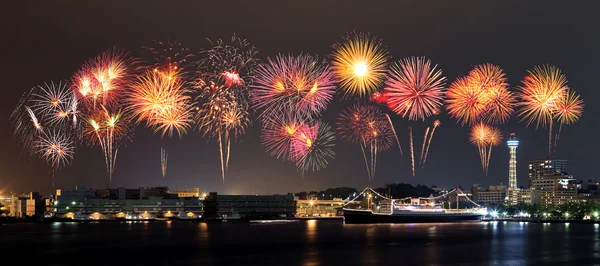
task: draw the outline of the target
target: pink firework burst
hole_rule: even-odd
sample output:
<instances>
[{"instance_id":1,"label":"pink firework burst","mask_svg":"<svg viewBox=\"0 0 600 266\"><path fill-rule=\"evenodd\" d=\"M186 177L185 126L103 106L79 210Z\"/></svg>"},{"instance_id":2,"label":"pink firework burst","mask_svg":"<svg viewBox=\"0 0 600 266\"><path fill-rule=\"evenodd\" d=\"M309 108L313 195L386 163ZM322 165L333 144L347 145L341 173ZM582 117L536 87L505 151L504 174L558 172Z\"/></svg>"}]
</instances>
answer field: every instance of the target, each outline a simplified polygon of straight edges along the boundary
<instances>
[{"instance_id":1,"label":"pink firework burst","mask_svg":"<svg viewBox=\"0 0 600 266\"><path fill-rule=\"evenodd\" d=\"M411 120L424 119L432 115L442 106L444 98L446 78L442 74L441 70L437 69L437 65L432 66L431 61L423 57L413 57L403 59L392 66L386 86L384 90L387 100L388 105L393 111L402 116L406 116Z\"/></svg>"},{"instance_id":2,"label":"pink firework burst","mask_svg":"<svg viewBox=\"0 0 600 266\"><path fill-rule=\"evenodd\" d=\"M251 90L251 101L253 108L262 112L261 117L273 116L286 110L296 110L297 113L306 114L310 117L319 115L324 110L332 99L335 91L334 78L332 73L327 65L320 64L319 60L315 57L304 54L296 56L288 55L289 56L280 55L273 59L269 58L266 63L259 65L256 75L255 83L250 86Z\"/></svg>"}]
</instances>

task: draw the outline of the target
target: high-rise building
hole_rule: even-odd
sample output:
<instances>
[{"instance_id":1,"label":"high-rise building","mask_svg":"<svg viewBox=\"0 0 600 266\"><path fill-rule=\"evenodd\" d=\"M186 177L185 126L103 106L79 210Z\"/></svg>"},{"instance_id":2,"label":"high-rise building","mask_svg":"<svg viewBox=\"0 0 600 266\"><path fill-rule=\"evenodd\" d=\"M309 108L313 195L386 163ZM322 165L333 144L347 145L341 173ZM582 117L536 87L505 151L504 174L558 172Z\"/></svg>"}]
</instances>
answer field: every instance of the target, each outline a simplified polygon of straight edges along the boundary
<instances>
[{"instance_id":1,"label":"high-rise building","mask_svg":"<svg viewBox=\"0 0 600 266\"><path fill-rule=\"evenodd\" d=\"M515 133L511 133L509 138L507 142L510 152L509 163L509 177L508 188L511 189L517 188L517 156L516 158L517 149L519 142L517 138L516 137Z\"/></svg>"},{"instance_id":2,"label":"high-rise building","mask_svg":"<svg viewBox=\"0 0 600 266\"><path fill-rule=\"evenodd\" d=\"M529 161L528 165L529 181L529 186L532 186L534 180L543 179L545 175L548 175L556 173L567 174L567 160L549 159L545 159L543 160L539 160Z\"/></svg>"}]
</instances>

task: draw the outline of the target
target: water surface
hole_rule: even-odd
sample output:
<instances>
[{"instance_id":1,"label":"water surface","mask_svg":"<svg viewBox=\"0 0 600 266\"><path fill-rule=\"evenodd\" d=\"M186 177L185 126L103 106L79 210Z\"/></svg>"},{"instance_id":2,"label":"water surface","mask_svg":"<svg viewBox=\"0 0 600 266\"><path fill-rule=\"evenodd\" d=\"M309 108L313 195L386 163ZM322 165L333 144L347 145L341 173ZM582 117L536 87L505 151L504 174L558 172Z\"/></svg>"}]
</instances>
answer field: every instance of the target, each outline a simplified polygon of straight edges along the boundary
<instances>
[{"instance_id":1,"label":"water surface","mask_svg":"<svg viewBox=\"0 0 600 266\"><path fill-rule=\"evenodd\" d=\"M308 265L576 265L600 265L600 228L598 224L557 224L502 222L423 224L348 225L335 221L316 221L312 220L281 224L226 223L203 223L183 221L161 222L127 222L27 224L12 224L0 225L0 240L2 253L8 258L25 251L25 255L18 255L25 262L43 265Z\"/></svg>"}]
</instances>

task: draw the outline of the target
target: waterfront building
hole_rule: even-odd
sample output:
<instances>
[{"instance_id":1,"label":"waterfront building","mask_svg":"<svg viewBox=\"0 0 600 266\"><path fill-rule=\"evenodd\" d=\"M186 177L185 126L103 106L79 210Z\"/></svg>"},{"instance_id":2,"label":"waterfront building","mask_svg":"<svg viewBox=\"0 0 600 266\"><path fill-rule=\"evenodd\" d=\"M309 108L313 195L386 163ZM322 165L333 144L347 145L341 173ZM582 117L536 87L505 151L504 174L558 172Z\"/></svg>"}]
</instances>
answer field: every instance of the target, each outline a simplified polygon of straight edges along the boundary
<instances>
[{"instance_id":1,"label":"waterfront building","mask_svg":"<svg viewBox=\"0 0 600 266\"><path fill-rule=\"evenodd\" d=\"M178 191L168 192L171 194L176 194L178 198L185 198L194 197L199 198L201 197L200 190L199 188L193 188L192 191L188 191L187 187L182 191Z\"/></svg>"},{"instance_id":2,"label":"waterfront building","mask_svg":"<svg viewBox=\"0 0 600 266\"><path fill-rule=\"evenodd\" d=\"M179 216L196 217L200 217L203 212L203 203L198 197L186 198L177 198L177 196L167 193L168 188L164 187L150 188L128 189L123 188L113 189L98 189L94 194L88 193L73 193L63 190L53 203L52 211L56 217L63 218L74 218L77 216L85 218L100 219L106 219L123 218L129 216L141 216L145 218L153 218ZM84 191L95 191L79 188L75 190Z\"/></svg>"},{"instance_id":3,"label":"waterfront building","mask_svg":"<svg viewBox=\"0 0 600 266\"><path fill-rule=\"evenodd\" d=\"M27 199L29 199L29 195L23 194L19 195L14 195L11 197L11 201L10 210L9 216L14 217L26 217L27 213Z\"/></svg>"},{"instance_id":4,"label":"waterfront building","mask_svg":"<svg viewBox=\"0 0 600 266\"><path fill-rule=\"evenodd\" d=\"M533 183L533 180L542 179L544 175L552 174L556 173L567 174L567 160L551 159L545 159L543 160L539 160L529 161L528 165L528 169L529 185L531 187Z\"/></svg>"},{"instance_id":5,"label":"waterfront building","mask_svg":"<svg viewBox=\"0 0 600 266\"><path fill-rule=\"evenodd\" d=\"M572 177L574 176L563 173L553 173L549 174L544 174L541 178L532 180L531 188L534 188L540 190L575 190L582 185L576 183L578 182Z\"/></svg>"},{"instance_id":6,"label":"waterfront building","mask_svg":"<svg viewBox=\"0 0 600 266\"><path fill-rule=\"evenodd\" d=\"M509 183L508 187L509 189L513 189L517 188L517 150L519 143L515 133L511 133L511 134L507 142L507 144L509 148L509 166L508 179Z\"/></svg>"},{"instance_id":7,"label":"waterfront building","mask_svg":"<svg viewBox=\"0 0 600 266\"><path fill-rule=\"evenodd\" d=\"M215 192L211 192L204 198L205 210L205 217L208 219L240 219L265 218L288 217L294 217L296 213L296 202L293 194L283 195L219 195Z\"/></svg>"},{"instance_id":8,"label":"waterfront building","mask_svg":"<svg viewBox=\"0 0 600 266\"><path fill-rule=\"evenodd\" d=\"M532 204L536 203L534 201L535 199L536 198L532 197L532 189L525 189L517 188L515 189L511 189L507 190L508 197L507 198L507 205Z\"/></svg>"},{"instance_id":9,"label":"waterfront building","mask_svg":"<svg viewBox=\"0 0 600 266\"><path fill-rule=\"evenodd\" d=\"M475 184L471 189L472 197L473 201L479 204L502 204L505 202L507 194L507 187L502 185L490 186L487 190L482 188Z\"/></svg>"},{"instance_id":10,"label":"waterfront building","mask_svg":"<svg viewBox=\"0 0 600 266\"><path fill-rule=\"evenodd\" d=\"M535 190L534 188L533 192L534 204L538 205L542 207L557 206L570 202L574 202L578 200L577 197L577 190Z\"/></svg>"},{"instance_id":11,"label":"waterfront building","mask_svg":"<svg viewBox=\"0 0 600 266\"><path fill-rule=\"evenodd\" d=\"M331 200L307 199L301 200L296 197L296 216L301 217L328 217L337 216L342 214L342 210L344 203L343 199L339 198L334 198Z\"/></svg>"}]
</instances>

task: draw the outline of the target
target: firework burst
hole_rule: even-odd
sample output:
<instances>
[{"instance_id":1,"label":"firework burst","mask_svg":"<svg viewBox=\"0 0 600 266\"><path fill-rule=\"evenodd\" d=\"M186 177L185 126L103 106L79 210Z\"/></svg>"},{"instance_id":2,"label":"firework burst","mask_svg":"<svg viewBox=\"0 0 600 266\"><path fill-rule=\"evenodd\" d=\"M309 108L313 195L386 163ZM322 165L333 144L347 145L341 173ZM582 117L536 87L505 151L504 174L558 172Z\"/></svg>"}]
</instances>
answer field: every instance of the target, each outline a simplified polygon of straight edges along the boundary
<instances>
[{"instance_id":1,"label":"firework burst","mask_svg":"<svg viewBox=\"0 0 600 266\"><path fill-rule=\"evenodd\" d=\"M248 101L247 87L252 83L254 73L259 61L257 57L258 50L246 40L233 35L229 43L219 39L214 41L210 40L211 48L201 50L203 56L199 62L199 68L202 72L205 80L209 80L232 91L239 101Z\"/></svg>"},{"instance_id":2,"label":"firework burst","mask_svg":"<svg viewBox=\"0 0 600 266\"><path fill-rule=\"evenodd\" d=\"M152 45L142 47L142 50L152 56L154 61L152 65L153 71L169 77L176 77L187 74L191 65L190 62L194 55L189 48L185 47L182 43L169 40L165 41L159 40L153 40Z\"/></svg>"},{"instance_id":3,"label":"firework burst","mask_svg":"<svg viewBox=\"0 0 600 266\"><path fill-rule=\"evenodd\" d=\"M127 97L136 69L137 62L125 51L117 49L111 49L87 61L71 79L72 87L76 95L81 107L80 115L86 122L82 124L81 140L90 146L99 146L104 154L107 172L111 181L114 171L118 149L122 141L131 139L133 131L132 117L127 106Z\"/></svg>"},{"instance_id":4,"label":"firework burst","mask_svg":"<svg viewBox=\"0 0 600 266\"><path fill-rule=\"evenodd\" d=\"M199 63L200 75L196 83L197 90L199 94L196 98L196 121L199 129L203 135L218 139L222 177L224 183L225 175L228 168L230 154L231 140L242 136L250 123L248 110L249 94L248 86L252 83L254 73L258 60L256 56L258 52L256 48L245 40L234 35L229 44L220 39L216 41L210 41L212 47L208 49L202 49L202 57Z\"/></svg>"},{"instance_id":5,"label":"firework burst","mask_svg":"<svg viewBox=\"0 0 600 266\"><path fill-rule=\"evenodd\" d=\"M291 142L290 149L290 158L303 173L306 171L317 171L326 167L328 161L334 159L335 153L332 149L334 146L335 136L330 126L326 123L321 122L317 122L313 125L301 127Z\"/></svg>"},{"instance_id":6,"label":"firework burst","mask_svg":"<svg viewBox=\"0 0 600 266\"><path fill-rule=\"evenodd\" d=\"M261 142L268 152L279 159L289 159L291 144L300 129L304 127L305 123L292 111L287 111L280 115L267 117L263 123L261 134Z\"/></svg>"},{"instance_id":7,"label":"firework burst","mask_svg":"<svg viewBox=\"0 0 600 266\"><path fill-rule=\"evenodd\" d=\"M546 65L542 66L536 66L525 78L522 82L517 95L521 101L517 104L521 107L518 113L522 121L526 121L527 126L534 123L536 124L536 128L548 126L548 156L552 151L552 140L554 119L559 119L559 121L566 121L567 116L560 114L565 105L574 104L579 107L582 103L574 94L570 95L570 90L567 86L567 77L558 68L551 66ZM568 103L569 100L574 100L574 102ZM582 107L574 110L582 110Z\"/></svg>"},{"instance_id":8,"label":"firework burst","mask_svg":"<svg viewBox=\"0 0 600 266\"><path fill-rule=\"evenodd\" d=\"M77 92L77 96L84 105L85 108L93 110L101 108L100 105L106 108L121 108L123 103L122 94L126 89L133 76L135 61L131 58L127 52L117 49L111 49L94 58L88 60L72 78L71 82L73 89Z\"/></svg>"},{"instance_id":9,"label":"firework burst","mask_svg":"<svg viewBox=\"0 0 600 266\"><path fill-rule=\"evenodd\" d=\"M70 163L74 155L74 143L68 134L56 130L52 130L41 135L35 146L36 153L38 153L42 159L44 159L52 169L58 169Z\"/></svg>"},{"instance_id":10,"label":"firework burst","mask_svg":"<svg viewBox=\"0 0 600 266\"><path fill-rule=\"evenodd\" d=\"M335 43L333 46L334 51L332 55L332 68L337 78L340 82L340 87L344 89L347 95L369 96L378 89L385 80L386 76L386 68L388 64L388 51L383 46L380 40L367 34L357 33L350 33L339 43Z\"/></svg>"},{"instance_id":11,"label":"firework burst","mask_svg":"<svg viewBox=\"0 0 600 266\"><path fill-rule=\"evenodd\" d=\"M470 139L471 143L477 146L483 171L487 174L488 172L492 149L493 146L498 146L502 142L503 136L501 132L498 128L487 125L483 123L477 123L471 128Z\"/></svg>"},{"instance_id":12,"label":"firework burst","mask_svg":"<svg viewBox=\"0 0 600 266\"><path fill-rule=\"evenodd\" d=\"M432 66L431 61L422 57L420 58L413 57L406 58L392 65L384 92L387 98L387 105L396 113L411 120L423 120L431 115L442 106L444 98L445 84L446 79L442 74L441 70L437 69L437 66Z\"/></svg>"},{"instance_id":13,"label":"firework burst","mask_svg":"<svg viewBox=\"0 0 600 266\"><path fill-rule=\"evenodd\" d=\"M394 145L395 140L395 136L386 115L377 107L369 105L354 105L340 113L337 123L339 135L345 140L353 144L357 144L361 147L367 168L369 180L375 178L376 162L378 152L387 150Z\"/></svg>"},{"instance_id":14,"label":"firework burst","mask_svg":"<svg viewBox=\"0 0 600 266\"><path fill-rule=\"evenodd\" d=\"M162 135L168 134L170 137L175 130L180 137L187 132L193 122L192 111L192 104L189 90L180 79L166 76L153 71L148 71L143 75L138 77L138 81L131 86L131 90L127 96L129 103L129 107L133 114L137 118L137 122L146 121L146 125L153 128L155 132L161 131Z\"/></svg>"},{"instance_id":15,"label":"firework burst","mask_svg":"<svg viewBox=\"0 0 600 266\"><path fill-rule=\"evenodd\" d=\"M319 116L322 111L326 109L328 103L332 100L335 89L333 75L328 66L320 64L317 58L306 54L302 54L298 56L288 56L280 55L273 59L268 59L267 63L258 66L255 82L251 87L253 96L251 97L252 105L255 109L261 111L261 118L270 117L289 110L295 110L301 114L307 114L307 118Z\"/></svg>"},{"instance_id":16,"label":"firework burst","mask_svg":"<svg viewBox=\"0 0 600 266\"><path fill-rule=\"evenodd\" d=\"M447 92L447 107L449 114L463 125L472 125L478 122L484 122L492 124L498 124L505 123L513 113L516 100L513 95L508 89L508 85L503 70L498 66L490 64L482 64L474 67L466 77L461 77L452 83Z\"/></svg>"},{"instance_id":17,"label":"firework burst","mask_svg":"<svg viewBox=\"0 0 600 266\"><path fill-rule=\"evenodd\" d=\"M204 136L209 136L218 140L222 175L223 183L225 179L225 174L228 168L231 142L232 138L234 139L244 134L246 129L250 123L249 115L247 111L247 106L242 102L238 102L233 92L229 90L223 85L217 85L211 82L208 86L204 86L200 88L203 92L198 99L199 103L195 120L198 122L198 128Z\"/></svg>"}]
</instances>

